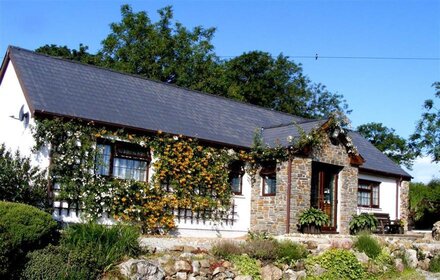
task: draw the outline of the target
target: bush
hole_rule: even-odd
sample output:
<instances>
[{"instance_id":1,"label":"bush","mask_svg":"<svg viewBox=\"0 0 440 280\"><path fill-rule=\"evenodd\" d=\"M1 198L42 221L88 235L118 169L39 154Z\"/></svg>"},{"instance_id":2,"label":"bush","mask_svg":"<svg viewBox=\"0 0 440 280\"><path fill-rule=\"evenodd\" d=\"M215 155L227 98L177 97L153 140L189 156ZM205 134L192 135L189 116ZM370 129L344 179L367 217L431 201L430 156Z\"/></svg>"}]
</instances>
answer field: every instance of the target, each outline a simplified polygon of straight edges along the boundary
<instances>
[{"instance_id":1,"label":"bush","mask_svg":"<svg viewBox=\"0 0 440 280\"><path fill-rule=\"evenodd\" d=\"M356 280L361 279L365 279L366 273L354 254L348 250L340 249L331 249L318 256L313 257L306 259L306 265L307 275L313 279L313 276L315 271L316 265L318 265L323 268L327 271L321 275L319 279L333 279L337 280L342 279L351 279Z\"/></svg>"},{"instance_id":2,"label":"bush","mask_svg":"<svg viewBox=\"0 0 440 280\"><path fill-rule=\"evenodd\" d=\"M26 157L22 157L18 151L14 154L6 150L5 145L1 143L0 148L0 200L6 201L23 203L31 205L45 211L50 212L50 202L47 193L47 182L45 172L40 170L36 167L32 167L30 159Z\"/></svg>"},{"instance_id":3,"label":"bush","mask_svg":"<svg viewBox=\"0 0 440 280\"><path fill-rule=\"evenodd\" d=\"M377 228L378 222L377 218L372 214L366 213L362 213L358 215L353 215L353 216L349 224L350 233L352 234L356 234L363 231L367 231L369 232L373 231Z\"/></svg>"},{"instance_id":4,"label":"bush","mask_svg":"<svg viewBox=\"0 0 440 280\"><path fill-rule=\"evenodd\" d=\"M253 239L255 240L250 240L243 245L243 249L245 253L249 255L250 257L265 260L272 260L276 258L278 251L278 244L276 240L264 239Z\"/></svg>"},{"instance_id":5,"label":"bush","mask_svg":"<svg viewBox=\"0 0 440 280\"><path fill-rule=\"evenodd\" d=\"M23 260L27 252L33 250L45 247L49 243L55 241L57 234L57 223L52 219L51 215L40 210L32 206L17 203L7 202L0 202L0 239L1 243L0 248L0 275L10 275L22 268L19 266L23 264Z\"/></svg>"},{"instance_id":6,"label":"bush","mask_svg":"<svg viewBox=\"0 0 440 280\"><path fill-rule=\"evenodd\" d=\"M139 231L132 227L118 225L110 227L91 223L74 225L67 228L62 238L59 246L52 246L28 254L28 261L22 277L29 280L46 279L97 279L105 269L115 262L121 259L126 255L131 256L136 256L140 251L138 240L139 235Z\"/></svg>"},{"instance_id":7,"label":"bush","mask_svg":"<svg viewBox=\"0 0 440 280\"><path fill-rule=\"evenodd\" d=\"M28 280L46 280L69 279L96 279L101 275L103 268L98 266L98 259L95 248L90 247L74 250L69 250L62 246L54 246L50 245L45 248L28 253L25 268L22 274L22 278Z\"/></svg>"},{"instance_id":8,"label":"bush","mask_svg":"<svg viewBox=\"0 0 440 280\"><path fill-rule=\"evenodd\" d=\"M236 242L227 240L225 240L215 244L211 249L211 253L216 256L221 258L228 259L232 256L235 255L241 255L244 251L242 246Z\"/></svg>"},{"instance_id":9,"label":"bush","mask_svg":"<svg viewBox=\"0 0 440 280\"><path fill-rule=\"evenodd\" d=\"M300 225L305 226L309 225L313 225L319 228L329 223L329 219L328 215L321 210L320 209L312 208L308 208L310 209L305 210L300 214L299 221Z\"/></svg>"},{"instance_id":10,"label":"bush","mask_svg":"<svg viewBox=\"0 0 440 280\"><path fill-rule=\"evenodd\" d=\"M257 261L257 260L254 259L247 255L236 255L231 257L231 261L235 266L238 271L243 275L248 275L253 277L251 278L257 280L261 279L261 276L260 267Z\"/></svg>"},{"instance_id":11,"label":"bush","mask_svg":"<svg viewBox=\"0 0 440 280\"><path fill-rule=\"evenodd\" d=\"M87 224L83 224L73 225L67 228L61 241L61 245L75 253L80 253L74 256L79 259L84 258L88 258L87 252L92 252L95 256L96 266L102 269L125 256L135 256L139 254L140 250L138 239L139 237L139 232L136 228L122 225L117 225L109 227L93 223L89 223Z\"/></svg>"},{"instance_id":12,"label":"bush","mask_svg":"<svg viewBox=\"0 0 440 280\"><path fill-rule=\"evenodd\" d=\"M290 240L286 240L284 241L280 241L277 246L278 248L276 257L277 261L288 264L292 264L294 261L305 258L307 257L308 253L307 249L302 245L291 241Z\"/></svg>"},{"instance_id":13,"label":"bush","mask_svg":"<svg viewBox=\"0 0 440 280\"><path fill-rule=\"evenodd\" d=\"M430 262L429 271L434 272L440 272L440 254L432 258Z\"/></svg>"},{"instance_id":14,"label":"bush","mask_svg":"<svg viewBox=\"0 0 440 280\"><path fill-rule=\"evenodd\" d=\"M360 235L359 235L354 243L354 246L358 251L363 252L370 258L375 259L380 255L382 249L378 241L374 238L367 234L362 234Z\"/></svg>"}]
</instances>

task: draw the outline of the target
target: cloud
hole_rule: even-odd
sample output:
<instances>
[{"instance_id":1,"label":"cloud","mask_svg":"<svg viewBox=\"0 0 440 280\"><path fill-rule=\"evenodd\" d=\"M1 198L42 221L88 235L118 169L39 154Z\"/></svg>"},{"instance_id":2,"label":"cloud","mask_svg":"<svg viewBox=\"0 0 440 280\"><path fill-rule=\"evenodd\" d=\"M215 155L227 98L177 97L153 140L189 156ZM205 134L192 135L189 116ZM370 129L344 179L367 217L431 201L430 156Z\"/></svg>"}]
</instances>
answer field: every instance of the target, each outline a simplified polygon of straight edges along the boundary
<instances>
[{"instance_id":1,"label":"cloud","mask_svg":"<svg viewBox=\"0 0 440 280\"><path fill-rule=\"evenodd\" d=\"M440 179L440 163L434 163L432 162L430 157L419 157L414 161L413 170L408 170L405 168L406 171L414 177L412 180L414 182L421 182L426 184L430 181L435 178Z\"/></svg>"}]
</instances>

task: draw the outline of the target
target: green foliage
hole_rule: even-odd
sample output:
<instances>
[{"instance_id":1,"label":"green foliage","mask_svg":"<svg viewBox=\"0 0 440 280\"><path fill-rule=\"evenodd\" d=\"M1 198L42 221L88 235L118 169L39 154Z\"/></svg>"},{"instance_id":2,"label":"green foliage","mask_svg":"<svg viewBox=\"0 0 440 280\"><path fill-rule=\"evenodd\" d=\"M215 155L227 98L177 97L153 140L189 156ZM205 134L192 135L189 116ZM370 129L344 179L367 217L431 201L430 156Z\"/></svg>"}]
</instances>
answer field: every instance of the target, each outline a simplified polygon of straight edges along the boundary
<instances>
[{"instance_id":1,"label":"green foliage","mask_svg":"<svg viewBox=\"0 0 440 280\"><path fill-rule=\"evenodd\" d=\"M320 84L314 84L303 74L301 66L297 64L288 57L281 54L275 57L266 52L258 51L251 51L231 59L224 63L223 82L225 89L226 96L235 99L257 105L301 116L313 118L319 118L328 117L332 111L346 111L347 107L342 95L334 94L329 92L326 87Z\"/></svg>"},{"instance_id":2,"label":"green foliage","mask_svg":"<svg viewBox=\"0 0 440 280\"><path fill-rule=\"evenodd\" d=\"M409 168L411 168L416 155L410 146L404 138L396 134L394 129L386 127L381 123L376 123L372 122L357 127L357 131L368 140L377 148L399 165L402 164Z\"/></svg>"},{"instance_id":3,"label":"green foliage","mask_svg":"<svg viewBox=\"0 0 440 280\"><path fill-rule=\"evenodd\" d=\"M272 260L276 258L278 251L278 243L276 240L264 239L253 239L255 240L250 240L243 244L243 248L245 253L249 255L250 257L263 260Z\"/></svg>"},{"instance_id":4,"label":"green foliage","mask_svg":"<svg viewBox=\"0 0 440 280\"><path fill-rule=\"evenodd\" d=\"M0 144L0 200L7 201L25 203L44 210L50 210L50 205L47 190L47 182L45 172L41 171L37 168L31 166L30 158L21 156L18 151L14 154L7 150L6 149L4 144Z\"/></svg>"},{"instance_id":5,"label":"green foliage","mask_svg":"<svg viewBox=\"0 0 440 280\"><path fill-rule=\"evenodd\" d=\"M362 213L358 215L357 214L353 215L351 220L350 221L349 225L350 233L352 234L356 234L362 231L366 231L370 232L375 230L376 229L378 225L378 221L376 217L375 218L373 214L366 213Z\"/></svg>"},{"instance_id":6,"label":"green foliage","mask_svg":"<svg viewBox=\"0 0 440 280\"><path fill-rule=\"evenodd\" d=\"M31 280L44 279L50 280L61 279L96 279L112 264L120 260L125 256L137 256L140 251L138 241L139 231L132 227L118 225L110 227L91 223L87 224L74 225L67 228L59 246L49 246L43 249L29 253L27 257L28 261L23 273L23 278Z\"/></svg>"},{"instance_id":7,"label":"green foliage","mask_svg":"<svg viewBox=\"0 0 440 280\"><path fill-rule=\"evenodd\" d=\"M416 226L423 228L431 228L433 224L437 221L440 214L440 180L436 179L431 181L426 185L422 183L410 183L409 192L409 204L411 218L416 222Z\"/></svg>"},{"instance_id":8,"label":"green foliage","mask_svg":"<svg viewBox=\"0 0 440 280\"><path fill-rule=\"evenodd\" d=\"M238 243L233 241L228 240L224 240L215 244L210 250L213 255L224 259L228 259L234 255L240 255L245 252L244 251L242 246Z\"/></svg>"},{"instance_id":9,"label":"green foliage","mask_svg":"<svg viewBox=\"0 0 440 280\"><path fill-rule=\"evenodd\" d=\"M366 273L354 254L348 250L338 249L331 249L326 251L322 254L317 256L306 258L306 269L308 277L312 279L332 279L336 280L343 279L351 279L356 280L361 279L365 279ZM327 271L319 277L314 276L314 271L315 265L319 265Z\"/></svg>"},{"instance_id":10,"label":"green foliage","mask_svg":"<svg viewBox=\"0 0 440 280\"><path fill-rule=\"evenodd\" d=\"M55 240L57 235L57 223L52 219L51 215L40 210L32 206L17 203L7 202L0 202L0 276L10 275L20 270L25 254L29 251L44 247L49 243Z\"/></svg>"},{"instance_id":11,"label":"green foliage","mask_svg":"<svg viewBox=\"0 0 440 280\"><path fill-rule=\"evenodd\" d=\"M370 258L375 259L379 256L382 250L381 246L377 240L371 236L367 234L364 233L357 236L357 238L353 245L358 251L363 252Z\"/></svg>"},{"instance_id":12,"label":"green foliage","mask_svg":"<svg viewBox=\"0 0 440 280\"><path fill-rule=\"evenodd\" d=\"M424 106L423 106L425 110L422 114L421 119L417 123L414 134L410 136L411 145L416 149L419 156L423 152L432 157L433 162L440 162L440 109L436 107L434 102L431 98L425 101ZM440 99L440 82L435 82L432 86L436 89L435 97Z\"/></svg>"},{"instance_id":13,"label":"green foliage","mask_svg":"<svg viewBox=\"0 0 440 280\"><path fill-rule=\"evenodd\" d=\"M99 63L98 56L94 55L87 52L89 46L85 46L82 44L80 44L78 50L74 49L71 49L66 46L58 46L54 44L47 44L41 47L40 47L35 50L37 53L41 53L46 54L51 56L60 57L68 59L85 63L94 65Z\"/></svg>"},{"instance_id":14,"label":"green foliage","mask_svg":"<svg viewBox=\"0 0 440 280\"><path fill-rule=\"evenodd\" d=\"M259 280L261 279L261 274L260 267L257 261L253 258L249 257L250 256L243 254L245 255L235 255L230 258L230 259L237 269L242 275L248 275L252 276L252 279Z\"/></svg>"},{"instance_id":15,"label":"green foliage","mask_svg":"<svg viewBox=\"0 0 440 280\"><path fill-rule=\"evenodd\" d=\"M140 251L138 240L139 236L139 230L133 227L121 225L117 225L109 227L93 223L88 223L69 226L66 230L61 242L62 246L73 251L82 248L87 249L91 249L91 252L95 252L97 259L97 265L102 268L104 268L125 255L136 256Z\"/></svg>"},{"instance_id":16,"label":"green foliage","mask_svg":"<svg viewBox=\"0 0 440 280\"><path fill-rule=\"evenodd\" d=\"M247 238L249 240L269 240L274 238L266 231L258 232L248 231Z\"/></svg>"},{"instance_id":17,"label":"green foliage","mask_svg":"<svg viewBox=\"0 0 440 280\"><path fill-rule=\"evenodd\" d=\"M32 280L44 280L63 279L69 272L67 267L68 259L68 251L61 247L57 246L49 245L43 249L34 251L27 254L27 261L22 276L23 279Z\"/></svg>"},{"instance_id":18,"label":"green foliage","mask_svg":"<svg viewBox=\"0 0 440 280\"><path fill-rule=\"evenodd\" d=\"M440 254L438 254L432 258L430 262L429 271L434 272L440 272Z\"/></svg>"},{"instance_id":19,"label":"green foliage","mask_svg":"<svg viewBox=\"0 0 440 280\"><path fill-rule=\"evenodd\" d=\"M314 208L310 208L305 210L300 214L299 219L299 223L302 225L314 225L318 227L321 227L329 223L329 219L328 215L321 210L319 209Z\"/></svg>"},{"instance_id":20,"label":"green foliage","mask_svg":"<svg viewBox=\"0 0 440 280\"><path fill-rule=\"evenodd\" d=\"M302 245L289 240L284 240L278 242L276 257L277 262L289 264L290 265L296 261L307 257L308 253L307 249Z\"/></svg>"}]
</instances>

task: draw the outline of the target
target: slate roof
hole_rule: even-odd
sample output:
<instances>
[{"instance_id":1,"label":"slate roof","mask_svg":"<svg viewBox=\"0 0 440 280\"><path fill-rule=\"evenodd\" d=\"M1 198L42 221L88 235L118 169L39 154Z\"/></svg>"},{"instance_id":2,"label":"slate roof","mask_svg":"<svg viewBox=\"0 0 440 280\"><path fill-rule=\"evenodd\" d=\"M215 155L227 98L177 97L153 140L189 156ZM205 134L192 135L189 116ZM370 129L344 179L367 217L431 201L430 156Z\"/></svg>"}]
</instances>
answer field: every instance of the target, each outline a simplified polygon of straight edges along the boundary
<instances>
[{"instance_id":1,"label":"slate roof","mask_svg":"<svg viewBox=\"0 0 440 280\"><path fill-rule=\"evenodd\" d=\"M299 136L298 126L308 133L313 128L323 124L326 120L311 120L279 112L217 96L190 90L160 82L59 58L52 57L16 47L10 46L2 70L10 58L15 68L32 113L43 113L91 120L105 124L153 132L160 130L166 133L183 135L225 145L249 148L252 144L256 129L262 129L263 141L272 146L277 144L288 145L288 136ZM391 161L359 135L355 138L360 148L361 155L366 161L364 168L400 175L409 175Z\"/></svg>"},{"instance_id":2,"label":"slate roof","mask_svg":"<svg viewBox=\"0 0 440 280\"><path fill-rule=\"evenodd\" d=\"M365 163L359 168L368 171L379 172L385 174L397 175L409 178L412 176L405 171L398 165L380 151L377 148L361 135L358 132L350 131L349 136L352 140L358 151L362 156L365 160Z\"/></svg>"},{"instance_id":3,"label":"slate roof","mask_svg":"<svg viewBox=\"0 0 440 280\"><path fill-rule=\"evenodd\" d=\"M262 128L262 137L265 143L271 147L274 147L278 145L285 146L290 146L290 138L294 139L300 137L301 131L305 133L309 133L314 129L321 127L327 120L309 120L304 122L296 124L291 124L280 126L270 127L266 128Z\"/></svg>"}]
</instances>

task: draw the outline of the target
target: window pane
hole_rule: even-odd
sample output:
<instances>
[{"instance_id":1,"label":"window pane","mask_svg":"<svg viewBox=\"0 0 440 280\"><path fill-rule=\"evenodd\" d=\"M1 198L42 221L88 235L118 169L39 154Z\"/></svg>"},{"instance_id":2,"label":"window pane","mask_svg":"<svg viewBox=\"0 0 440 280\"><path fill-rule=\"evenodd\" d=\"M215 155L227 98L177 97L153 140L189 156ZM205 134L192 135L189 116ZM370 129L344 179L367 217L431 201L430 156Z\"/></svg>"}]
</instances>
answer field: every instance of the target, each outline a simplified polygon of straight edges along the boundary
<instances>
[{"instance_id":1,"label":"window pane","mask_svg":"<svg viewBox=\"0 0 440 280\"><path fill-rule=\"evenodd\" d=\"M114 177L122 179L142 181L146 181L147 162L145 161L136 160L120 158L114 158L113 173Z\"/></svg>"},{"instance_id":2,"label":"window pane","mask_svg":"<svg viewBox=\"0 0 440 280\"><path fill-rule=\"evenodd\" d=\"M101 175L106 175L108 176L110 172L110 163L111 149L110 145L97 144L97 151L95 161L96 171L95 169L96 174Z\"/></svg>"},{"instance_id":3,"label":"window pane","mask_svg":"<svg viewBox=\"0 0 440 280\"><path fill-rule=\"evenodd\" d=\"M373 196L372 203L374 206L379 206L379 186L373 186L372 189Z\"/></svg>"},{"instance_id":4,"label":"window pane","mask_svg":"<svg viewBox=\"0 0 440 280\"><path fill-rule=\"evenodd\" d=\"M370 206L371 197L371 193L369 192L361 191L363 190L358 190L358 205L366 206Z\"/></svg>"},{"instance_id":5,"label":"window pane","mask_svg":"<svg viewBox=\"0 0 440 280\"><path fill-rule=\"evenodd\" d=\"M264 177L265 184L264 187L264 194L275 194L276 192L276 176L275 174L273 175L269 175Z\"/></svg>"},{"instance_id":6,"label":"window pane","mask_svg":"<svg viewBox=\"0 0 440 280\"><path fill-rule=\"evenodd\" d=\"M231 175L231 181L230 179L231 184L232 192L237 194L241 194L241 176L238 174L235 174Z\"/></svg>"}]
</instances>

